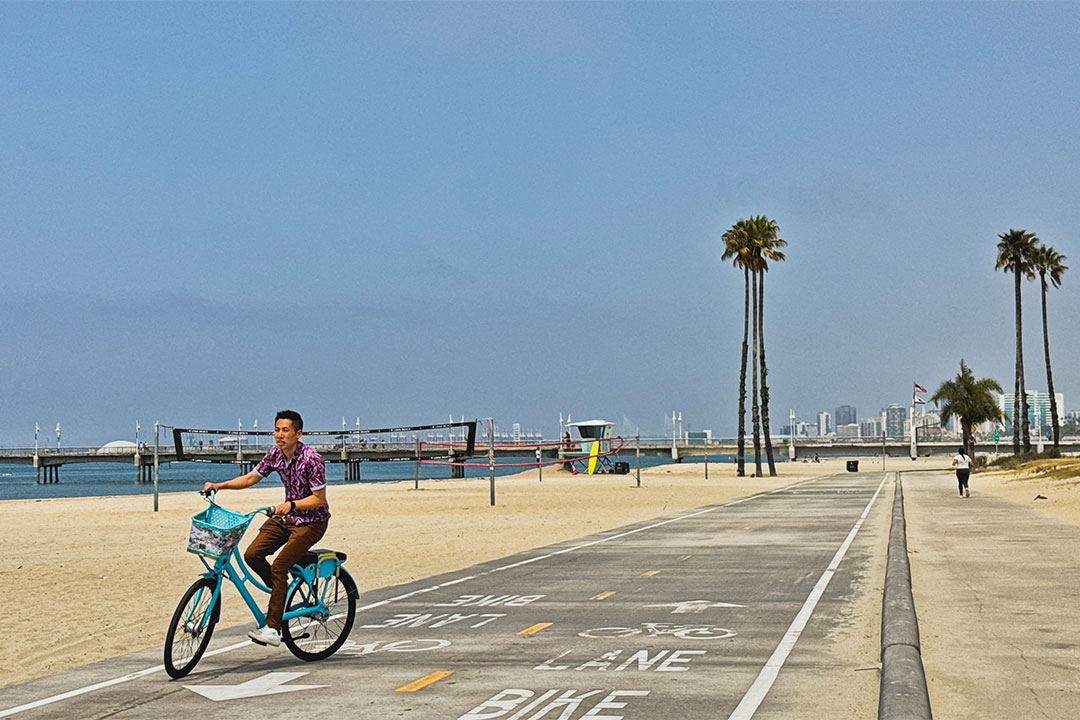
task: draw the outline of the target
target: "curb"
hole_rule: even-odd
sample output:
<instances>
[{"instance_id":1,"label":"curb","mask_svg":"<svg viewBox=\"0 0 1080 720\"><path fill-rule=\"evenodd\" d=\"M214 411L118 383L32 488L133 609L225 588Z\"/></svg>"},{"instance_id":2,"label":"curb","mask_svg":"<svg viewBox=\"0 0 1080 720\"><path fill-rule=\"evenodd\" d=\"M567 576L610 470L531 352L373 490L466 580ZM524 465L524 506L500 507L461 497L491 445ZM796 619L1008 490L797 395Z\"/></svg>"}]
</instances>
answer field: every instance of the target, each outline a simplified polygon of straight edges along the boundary
<instances>
[{"instance_id":1,"label":"curb","mask_svg":"<svg viewBox=\"0 0 1080 720\"><path fill-rule=\"evenodd\" d=\"M881 644L881 680L879 693L878 720L931 720L932 716L922 659L918 626L911 586L910 568L907 550L903 495L900 473L897 473L891 524L882 611Z\"/></svg>"}]
</instances>

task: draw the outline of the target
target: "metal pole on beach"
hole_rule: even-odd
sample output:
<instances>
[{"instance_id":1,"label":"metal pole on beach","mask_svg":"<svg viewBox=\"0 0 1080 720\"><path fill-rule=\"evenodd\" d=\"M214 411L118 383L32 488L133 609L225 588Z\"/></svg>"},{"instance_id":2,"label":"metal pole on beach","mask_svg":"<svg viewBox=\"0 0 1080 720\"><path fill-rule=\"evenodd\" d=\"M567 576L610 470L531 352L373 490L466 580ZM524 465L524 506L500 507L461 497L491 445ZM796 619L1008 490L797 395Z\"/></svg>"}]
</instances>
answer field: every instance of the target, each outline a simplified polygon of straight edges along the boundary
<instances>
[{"instance_id":1,"label":"metal pole on beach","mask_svg":"<svg viewBox=\"0 0 1080 720\"><path fill-rule=\"evenodd\" d=\"M159 444L159 422L155 422L154 427L154 472L153 481L154 489L153 493L154 499L154 512L158 512L159 508L159 500L158 496L159 484L159 455L160 451Z\"/></svg>"},{"instance_id":2,"label":"metal pole on beach","mask_svg":"<svg viewBox=\"0 0 1080 720\"><path fill-rule=\"evenodd\" d=\"M488 450L489 470L490 506L495 506L495 475L494 464L495 442L495 424L493 418L487 418L488 426L489 446Z\"/></svg>"},{"instance_id":3,"label":"metal pole on beach","mask_svg":"<svg viewBox=\"0 0 1080 720\"><path fill-rule=\"evenodd\" d=\"M640 458L640 432L638 431L635 436L635 455L636 477L636 487L641 487Z\"/></svg>"},{"instance_id":4,"label":"metal pole on beach","mask_svg":"<svg viewBox=\"0 0 1080 720\"><path fill-rule=\"evenodd\" d=\"M421 450L421 443L418 432L415 435L415 452L416 454L414 474L414 489L418 489L419 485L418 486L420 472Z\"/></svg>"}]
</instances>

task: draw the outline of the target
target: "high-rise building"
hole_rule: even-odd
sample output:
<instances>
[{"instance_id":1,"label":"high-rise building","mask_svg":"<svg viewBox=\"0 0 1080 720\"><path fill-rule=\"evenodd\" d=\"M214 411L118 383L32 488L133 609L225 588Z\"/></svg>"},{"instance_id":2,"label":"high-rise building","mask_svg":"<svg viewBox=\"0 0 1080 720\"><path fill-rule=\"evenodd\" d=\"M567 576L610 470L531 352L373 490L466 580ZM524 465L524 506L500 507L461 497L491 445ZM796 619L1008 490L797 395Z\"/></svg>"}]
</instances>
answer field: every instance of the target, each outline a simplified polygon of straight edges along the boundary
<instances>
[{"instance_id":1,"label":"high-rise building","mask_svg":"<svg viewBox=\"0 0 1080 720\"><path fill-rule=\"evenodd\" d=\"M1050 407L1049 394L1035 390L1026 390L1029 425L1033 433L1038 428L1042 429L1044 435L1052 426ZM1004 416L1006 429L1011 432L1015 397L1015 393L1006 393L998 396L998 404ZM1064 401L1062 393L1055 393L1059 426L1064 413Z\"/></svg>"},{"instance_id":2,"label":"high-rise building","mask_svg":"<svg viewBox=\"0 0 1080 720\"><path fill-rule=\"evenodd\" d=\"M841 405L835 409L834 418L835 426L838 428L843 425L853 424L857 422L856 407L848 405Z\"/></svg>"},{"instance_id":3,"label":"high-rise building","mask_svg":"<svg viewBox=\"0 0 1080 720\"><path fill-rule=\"evenodd\" d=\"M823 411L818 414L818 427L820 436L824 436L828 435L832 428L830 420L830 415L827 411Z\"/></svg>"},{"instance_id":4,"label":"high-rise building","mask_svg":"<svg viewBox=\"0 0 1080 720\"><path fill-rule=\"evenodd\" d=\"M871 438L880 439L882 432L882 423L880 418L865 418L859 423L860 435L863 438Z\"/></svg>"},{"instance_id":5,"label":"high-rise building","mask_svg":"<svg viewBox=\"0 0 1080 720\"><path fill-rule=\"evenodd\" d=\"M883 410L882 422L885 429L886 436L889 438L904 438L908 410L906 407L893 403Z\"/></svg>"},{"instance_id":6,"label":"high-rise building","mask_svg":"<svg viewBox=\"0 0 1080 720\"><path fill-rule=\"evenodd\" d=\"M851 423L847 424L836 424L836 438L859 438L860 426L856 423Z\"/></svg>"}]
</instances>

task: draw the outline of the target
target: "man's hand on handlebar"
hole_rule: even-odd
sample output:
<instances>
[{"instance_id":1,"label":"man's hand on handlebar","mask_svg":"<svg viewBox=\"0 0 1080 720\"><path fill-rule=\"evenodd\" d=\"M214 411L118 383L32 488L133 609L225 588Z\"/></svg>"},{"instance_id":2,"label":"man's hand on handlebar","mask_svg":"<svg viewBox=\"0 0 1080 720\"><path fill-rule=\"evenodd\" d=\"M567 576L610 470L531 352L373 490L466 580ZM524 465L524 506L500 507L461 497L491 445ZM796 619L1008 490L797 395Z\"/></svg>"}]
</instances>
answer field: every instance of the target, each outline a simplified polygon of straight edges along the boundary
<instances>
[{"instance_id":1,"label":"man's hand on handlebar","mask_svg":"<svg viewBox=\"0 0 1080 720\"><path fill-rule=\"evenodd\" d=\"M220 489L217 483L210 482L206 482L202 491L201 492L202 495L208 495L212 491L216 492Z\"/></svg>"},{"instance_id":2,"label":"man's hand on handlebar","mask_svg":"<svg viewBox=\"0 0 1080 720\"><path fill-rule=\"evenodd\" d=\"M295 503L288 501L275 506L272 510L273 515L279 517L284 517L290 514L295 508Z\"/></svg>"}]
</instances>

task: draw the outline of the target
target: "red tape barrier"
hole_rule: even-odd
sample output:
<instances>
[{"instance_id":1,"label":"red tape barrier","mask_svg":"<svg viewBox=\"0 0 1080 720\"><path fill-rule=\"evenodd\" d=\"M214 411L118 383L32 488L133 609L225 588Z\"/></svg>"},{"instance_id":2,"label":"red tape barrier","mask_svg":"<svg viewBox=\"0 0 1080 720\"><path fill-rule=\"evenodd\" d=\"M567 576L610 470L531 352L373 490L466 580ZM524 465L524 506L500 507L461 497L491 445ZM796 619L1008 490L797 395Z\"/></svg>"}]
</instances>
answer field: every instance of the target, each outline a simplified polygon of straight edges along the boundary
<instances>
[{"instance_id":1,"label":"red tape barrier","mask_svg":"<svg viewBox=\"0 0 1080 720\"><path fill-rule=\"evenodd\" d=\"M588 461L593 456L587 455L566 458L546 461L539 461L516 463L495 463L493 467L538 467L544 465L564 464L569 462ZM468 467L490 467L489 463L441 461L437 460L420 460L422 464ZM597 459L618 454L625 445L625 439L620 436L611 438L591 441L591 442L619 440L619 444L617 448L596 455ZM515 448L524 450L533 449L537 445L523 446L516 444L512 445L498 445L494 447ZM447 443L421 443L421 452L423 445L447 445ZM561 446L565 443L549 443L548 445ZM589 440L575 442L576 445L582 442L590 442Z\"/></svg>"}]
</instances>

